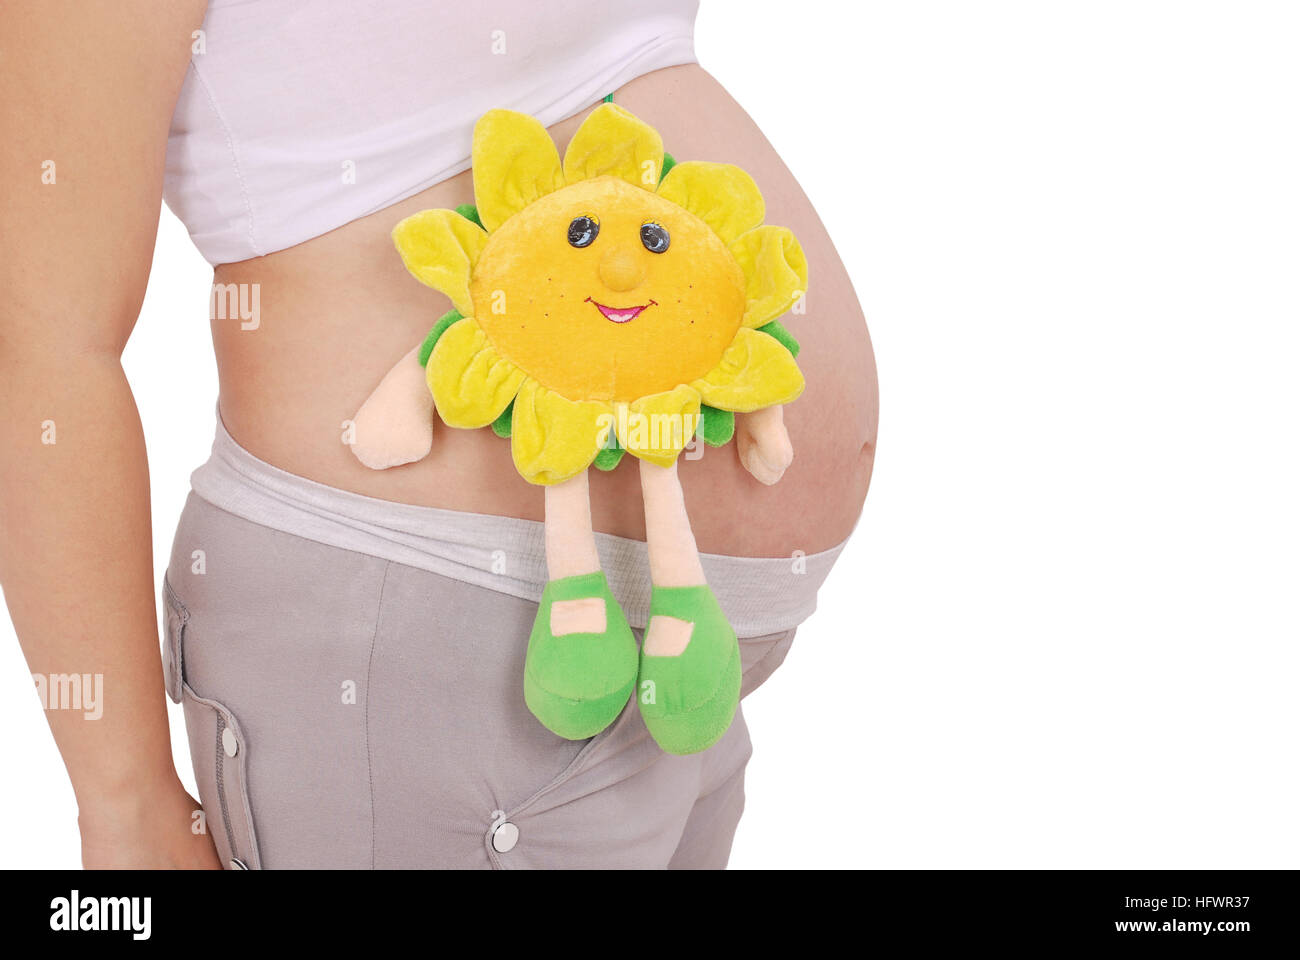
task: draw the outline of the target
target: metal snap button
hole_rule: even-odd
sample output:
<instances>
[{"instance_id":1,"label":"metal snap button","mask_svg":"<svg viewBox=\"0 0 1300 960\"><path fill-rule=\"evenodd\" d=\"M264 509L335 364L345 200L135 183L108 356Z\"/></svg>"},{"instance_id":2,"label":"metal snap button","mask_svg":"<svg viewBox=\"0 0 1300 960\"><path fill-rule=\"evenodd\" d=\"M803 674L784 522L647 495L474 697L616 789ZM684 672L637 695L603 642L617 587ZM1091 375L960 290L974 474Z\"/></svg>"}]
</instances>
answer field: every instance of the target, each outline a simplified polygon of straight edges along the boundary
<instances>
[{"instance_id":1,"label":"metal snap button","mask_svg":"<svg viewBox=\"0 0 1300 960\"><path fill-rule=\"evenodd\" d=\"M499 853L508 853L515 847L519 839L519 828L511 822L507 821L499 824L495 829L492 835L492 846Z\"/></svg>"},{"instance_id":2,"label":"metal snap button","mask_svg":"<svg viewBox=\"0 0 1300 960\"><path fill-rule=\"evenodd\" d=\"M222 738L222 742L224 750L228 757L234 758L238 751L238 741L232 729L228 726L223 729Z\"/></svg>"}]
</instances>

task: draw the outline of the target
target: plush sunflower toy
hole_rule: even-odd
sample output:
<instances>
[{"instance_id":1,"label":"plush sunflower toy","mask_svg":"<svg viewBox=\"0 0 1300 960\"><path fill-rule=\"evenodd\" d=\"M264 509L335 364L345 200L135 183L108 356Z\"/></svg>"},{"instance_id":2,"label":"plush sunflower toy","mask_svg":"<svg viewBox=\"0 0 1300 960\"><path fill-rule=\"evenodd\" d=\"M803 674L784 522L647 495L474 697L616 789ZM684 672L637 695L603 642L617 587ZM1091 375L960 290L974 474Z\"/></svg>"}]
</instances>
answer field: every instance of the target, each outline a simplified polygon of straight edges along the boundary
<instances>
[{"instance_id":1,"label":"plush sunflower toy","mask_svg":"<svg viewBox=\"0 0 1300 960\"><path fill-rule=\"evenodd\" d=\"M807 260L790 230L764 224L764 202L751 176L731 164L672 160L654 129L614 103L603 103L578 128L562 160L544 127L532 117L508 110L491 110L476 123L471 154L476 206L422 211L400 222L392 235L405 264L414 277L448 296L454 307L388 375L357 414L354 454L378 470L419 459L432 449L432 406L450 428L490 428L510 441L514 464L525 481L545 486L548 581L529 640L523 682L526 704L543 725L568 740L592 737L616 719L635 689L647 729L665 751L684 755L708 748L727 731L738 703L742 669L737 639L704 576L676 472L677 457L694 436L717 447L736 437L742 462L762 482L776 482L793 455L780 410L803 390L795 340L775 321L807 290ZM587 470L615 468L626 453L639 460L652 584L650 616L641 650L601 570L591 525Z\"/></svg>"}]
</instances>

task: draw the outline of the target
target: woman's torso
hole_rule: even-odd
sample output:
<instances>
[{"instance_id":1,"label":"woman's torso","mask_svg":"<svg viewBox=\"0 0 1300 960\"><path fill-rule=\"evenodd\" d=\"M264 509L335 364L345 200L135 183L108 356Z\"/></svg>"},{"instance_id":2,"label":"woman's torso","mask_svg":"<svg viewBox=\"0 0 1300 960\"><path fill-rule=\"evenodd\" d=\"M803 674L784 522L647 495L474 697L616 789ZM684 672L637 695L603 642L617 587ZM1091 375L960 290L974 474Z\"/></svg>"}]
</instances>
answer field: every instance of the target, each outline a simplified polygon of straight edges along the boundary
<instances>
[{"instance_id":1,"label":"woman's torso","mask_svg":"<svg viewBox=\"0 0 1300 960\"><path fill-rule=\"evenodd\" d=\"M542 519L542 489L525 483L514 470L508 444L487 430L461 431L436 423L432 454L420 462L380 472L363 467L344 444L345 424L394 362L420 341L449 305L445 298L409 277L393 247L389 232L400 219L416 211L474 202L470 175L463 171L389 206L285 249L216 267L215 284L235 286L258 311L254 321L220 310L211 321L220 381L222 418L234 439L256 456L294 474L380 499L482 513ZM803 347L798 360L809 384L804 395L786 410L796 458L781 482L770 489L756 482L740 465L733 445L686 455L681 472L699 546L708 553L772 557L820 550L842 541L855 523L869 480L875 438L876 398L874 363L860 308L830 240L793 177L746 114L704 70L691 63L648 72L613 91L616 101L660 130L667 150L679 159L726 160L748 169L765 194L769 222L791 227L809 255L810 279L806 313L785 320ZM644 538L637 472L626 463L608 475L593 471L593 519L598 530L633 538ZM356 186L376 164L355 164L349 184L343 157L308 157L339 171L339 190ZM585 108L550 127L560 149L589 109ZM429 99L414 82L408 92L414 110L427 108ZM503 37L508 57L513 31L507 19ZM296 220L280 214L278 228L291 230ZM329 95L346 95L346 83L338 83ZM441 44L464 43L463 37L445 36Z\"/></svg>"}]
</instances>

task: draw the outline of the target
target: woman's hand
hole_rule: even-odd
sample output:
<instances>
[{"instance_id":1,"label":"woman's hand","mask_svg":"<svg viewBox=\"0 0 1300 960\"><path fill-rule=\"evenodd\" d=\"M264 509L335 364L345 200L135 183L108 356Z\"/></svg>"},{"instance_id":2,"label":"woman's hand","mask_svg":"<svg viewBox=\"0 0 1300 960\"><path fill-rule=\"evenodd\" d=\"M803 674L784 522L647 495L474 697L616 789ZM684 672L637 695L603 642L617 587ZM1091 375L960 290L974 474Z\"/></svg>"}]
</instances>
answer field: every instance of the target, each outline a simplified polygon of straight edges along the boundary
<instances>
[{"instance_id":1,"label":"woman's hand","mask_svg":"<svg viewBox=\"0 0 1300 960\"><path fill-rule=\"evenodd\" d=\"M83 866L87 869L223 869L210 836L210 829L220 829L220 823L209 824L199 803L191 798L173 774L169 782L154 788L135 790L124 796L97 798L93 803L83 804L78 820L81 834Z\"/></svg>"},{"instance_id":2,"label":"woman's hand","mask_svg":"<svg viewBox=\"0 0 1300 960\"><path fill-rule=\"evenodd\" d=\"M762 484L771 485L779 481L793 460L793 448L783 420L783 408L777 405L749 413L736 415L736 440L738 452L742 465Z\"/></svg>"}]
</instances>

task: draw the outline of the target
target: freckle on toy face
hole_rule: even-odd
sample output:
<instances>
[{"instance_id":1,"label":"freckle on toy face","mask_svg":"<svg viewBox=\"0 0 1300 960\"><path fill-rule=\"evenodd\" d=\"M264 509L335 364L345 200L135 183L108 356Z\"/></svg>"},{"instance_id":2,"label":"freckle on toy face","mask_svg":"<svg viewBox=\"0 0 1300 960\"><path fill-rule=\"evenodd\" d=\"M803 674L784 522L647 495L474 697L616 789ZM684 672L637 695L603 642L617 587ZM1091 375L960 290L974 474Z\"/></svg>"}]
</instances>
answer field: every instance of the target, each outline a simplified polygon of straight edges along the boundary
<instances>
[{"instance_id":1,"label":"freckle on toy face","mask_svg":"<svg viewBox=\"0 0 1300 960\"><path fill-rule=\"evenodd\" d=\"M491 236L475 268L471 291L476 319L495 349L539 383L571 399L598 399L628 402L702 377L715 368L740 327L745 305L744 278L738 263L708 225L682 207L615 177L603 177L565 187L535 202L504 222ZM569 224L585 215L600 224L595 241L576 248L569 243ZM661 225L672 239L664 253L653 253L642 244L641 229L648 221Z\"/></svg>"}]
</instances>

